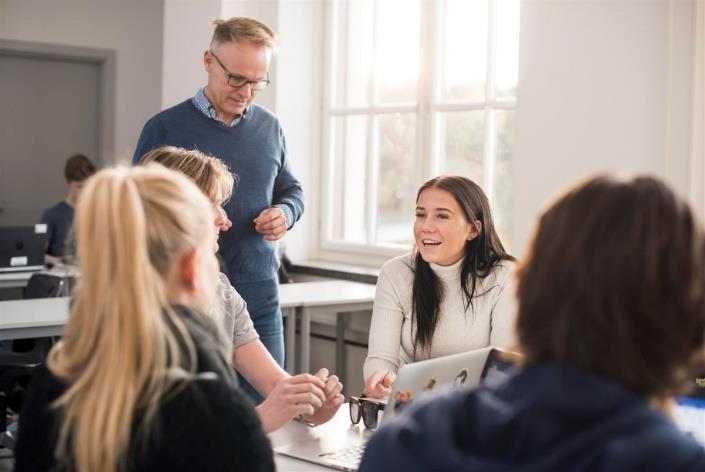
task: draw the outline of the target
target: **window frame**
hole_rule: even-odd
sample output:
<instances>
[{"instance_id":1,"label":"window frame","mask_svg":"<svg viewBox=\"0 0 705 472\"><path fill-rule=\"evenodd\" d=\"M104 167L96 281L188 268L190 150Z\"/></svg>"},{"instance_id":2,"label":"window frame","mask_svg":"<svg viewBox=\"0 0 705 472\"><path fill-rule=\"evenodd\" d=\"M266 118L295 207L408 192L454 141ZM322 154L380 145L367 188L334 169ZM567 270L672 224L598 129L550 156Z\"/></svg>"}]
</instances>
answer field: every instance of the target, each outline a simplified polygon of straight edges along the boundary
<instances>
[{"instance_id":1,"label":"window frame","mask_svg":"<svg viewBox=\"0 0 705 472\"><path fill-rule=\"evenodd\" d=\"M365 261L365 256L369 256L367 262L385 260L408 252L413 245L413 237L410 246L375 241L378 227L378 155L375 148L377 140L375 121L381 116L389 114L414 114L416 118L416 154L414 160L416 175L421 177L419 184L441 172L443 157L439 151L441 134L440 113L448 112L484 111L483 179L482 186L491 204L494 197L494 185L497 137L497 130L494 111L516 110L517 97L497 99L495 95L495 54L499 24L494 0L487 0L487 58L485 74L485 99L480 101L441 100L438 84L442 75L440 56L443 52L443 9L447 5L446 0L420 0L419 63L416 104L386 105L375 103L374 89L376 82L376 71L373 63L367 93L370 106L333 106L336 87L345 87L344 79L335 84L339 60L348 63L347 48L342 58L336 58L339 31L336 22L336 7L342 0L326 0L324 7L324 39L321 148L322 170L320 185L321 209L318 232L320 256L329 259ZM368 201L365 207L367 234L366 243L360 243L333 239L335 148L335 140L332 135L334 118L362 116L367 118L367 151L365 172ZM379 0L373 0L375 7L372 30L376 36ZM422 47L425 41L431 40L431 47Z\"/></svg>"}]
</instances>

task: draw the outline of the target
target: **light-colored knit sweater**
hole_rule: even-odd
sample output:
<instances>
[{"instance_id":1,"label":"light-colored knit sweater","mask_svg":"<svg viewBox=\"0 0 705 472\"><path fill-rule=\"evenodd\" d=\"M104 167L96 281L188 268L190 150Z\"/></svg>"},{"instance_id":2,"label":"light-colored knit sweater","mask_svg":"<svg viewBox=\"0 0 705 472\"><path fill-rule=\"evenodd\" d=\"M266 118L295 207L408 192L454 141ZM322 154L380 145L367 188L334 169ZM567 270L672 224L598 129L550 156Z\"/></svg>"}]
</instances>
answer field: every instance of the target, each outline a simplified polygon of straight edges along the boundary
<instances>
[{"instance_id":1,"label":"light-colored knit sweater","mask_svg":"<svg viewBox=\"0 0 705 472\"><path fill-rule=\"evenodd\" d=\"M383 267L378 279L370 329L368 354L363 368L365 381L375 371L386 369L396 372L406 363L449 355L489 346L506 347L513 341L514 304L511 272L515 264L510 261L501 261L485 279L478 278L472 305L466 312L460 281L462 260L450 266L441 266L431 263L431 268L443 285L443 298L440 305L440 316L434 333L430 354L419 347L414 358L414 338L412 331L412 297L414 257L412 253L389 260Z\"/></svg>"}]
</instances>

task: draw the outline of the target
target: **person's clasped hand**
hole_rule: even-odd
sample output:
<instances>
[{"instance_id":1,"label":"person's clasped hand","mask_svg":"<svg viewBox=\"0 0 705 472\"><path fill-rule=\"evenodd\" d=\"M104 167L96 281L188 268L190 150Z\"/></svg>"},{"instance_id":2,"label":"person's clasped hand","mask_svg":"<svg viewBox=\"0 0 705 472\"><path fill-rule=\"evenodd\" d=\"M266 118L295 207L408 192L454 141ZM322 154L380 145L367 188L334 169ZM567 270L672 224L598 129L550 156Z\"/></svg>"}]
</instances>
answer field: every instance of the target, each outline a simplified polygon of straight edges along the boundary
<instances>
[{"instance_id":1,"label":"person's clasped hand","mask_svg":"<svg viewBox=\"0 0 705 472\"><path fill-rule=\"evenodd\" d=\"M336 375L330 375L328 369L322 368L317 372L315 376L325 383L324 394L325 392L325 400L322 406L316 409L313 414L303 414L304 419L317 425L325 423L335 416L338 409L344 402L344 397L341 393L343 388L343 384Z\"/></svg>"},{"instance_id":2,"label":"person's clasped hand","mask_svg":"<svg viewBox=\"0 0 705 472\"><path fill-rule=\"evenodd\" d=\"M286 234L287 230L286 218L283 210L277 207L273 207L263 210L253 221L257 232L263 235L265 240L272 241L276 241L280 239Z\"/></svg>"},{"instance_id":3,"label":"person's clasped hand","mask_svg":"<svg viewBox=\"0 0 705 472\"><path fill-rule=\"evenodd\" d=\"M300 374L293 376L287 376L278 380L273 389L263 402L257 407L260 412L260 417L263 421L263 429L267 432L275 431L283 426L296 417L314 415L317 410L324 406L326 399L326 382L319 377L309 374Z\"/></svg>"},{"instance_id":4,"label":"person's clasped hand","mask_svg":"<svg viewBox=\"0 0 705 472\"><path fill-rule=\"evenodd\" d=\"M367 397L380 399L389 396L391 392L391 389L396 379L396 374L390 370L380 370L373 373L368 379L364 388L364 393Z\"/></svg>"},{"instance_id":5,"label":"person's clasped hand","mask_svg":"<svg viewBox=\"0 0 705 472\"><path fill-rule=\"evenodd\" d=\"M322 368L315 375L309 374L301 374L281 378L267 397L257 408L263 423L263 429L267 432L275 431L283 426L293 419L300 416L307 421L318 425L330 420L344 401L344 397L341 393L343 386L337 376L329 374L328 369Z\"/></svg>"}]
</instances>

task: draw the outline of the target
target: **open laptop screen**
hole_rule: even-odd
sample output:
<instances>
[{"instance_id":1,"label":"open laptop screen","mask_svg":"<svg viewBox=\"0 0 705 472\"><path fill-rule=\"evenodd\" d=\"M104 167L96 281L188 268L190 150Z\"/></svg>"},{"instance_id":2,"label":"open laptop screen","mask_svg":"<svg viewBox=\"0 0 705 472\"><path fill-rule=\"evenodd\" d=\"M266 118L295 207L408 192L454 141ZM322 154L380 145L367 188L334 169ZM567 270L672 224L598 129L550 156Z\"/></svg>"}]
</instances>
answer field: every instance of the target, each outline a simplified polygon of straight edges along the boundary
<instances>
[{"instance_id":1,"label":"open laptop screen","mask_svg":"<svg viewBox=\"0 0 705 472\"><path fill-rule=\"evenodd\" d=\"M490 352L484 365L480 379L481 383L492 385L494 385L502 381L514 372L515 368L515 364L519 356L518 354L493 348Z\"/></svg>"},{"instance_id":2,"label":"open laptop screen","mask_svg":"<svg viewBox=\"0 0 705 472\"><path fill-rule=\"evenodd\" d=\"M673 411L673 417L674 421L681 429L690 434L701 444L705 446L705 375L695 379L695 384L692 391L686 396L682 397L676 399L676 404Z\"/></svg>"}]
</instances>

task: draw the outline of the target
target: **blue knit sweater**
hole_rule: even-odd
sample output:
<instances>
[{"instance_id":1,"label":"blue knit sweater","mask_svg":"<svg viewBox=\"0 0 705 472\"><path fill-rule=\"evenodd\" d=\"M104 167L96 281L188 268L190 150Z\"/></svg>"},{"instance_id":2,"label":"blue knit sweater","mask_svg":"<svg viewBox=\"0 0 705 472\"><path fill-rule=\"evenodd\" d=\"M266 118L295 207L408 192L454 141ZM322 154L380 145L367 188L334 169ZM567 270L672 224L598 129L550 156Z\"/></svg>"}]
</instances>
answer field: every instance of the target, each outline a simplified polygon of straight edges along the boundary
<instances>
[{"instance_id":1,"label":"blue knit sweater","mask_svg":"<svg viewBox=\"0 0 705 472\"><path fill-rule=\"evenodd\" d=\"M285 213L289 228L300 218L303 211L303 192L301 184L294 176L288 159L284 133L277 118L265 108L250 104L248 111L236 126L228 127L206 116L195 107L193 101L189 99L156 115L145 124L139 139L133 160L135 164L146 152L163 145L169 145L198 150L223 160L240 178L232 197L225 207L228 216L233 222L233 228L220 235L220 253L224 260L232 283L251 282L274 278L279 264L276 252L276 243L264 240L263 236L255 231L253 220L262 210L274 206L281 208Z\"/></svg>"}]
</instances>

